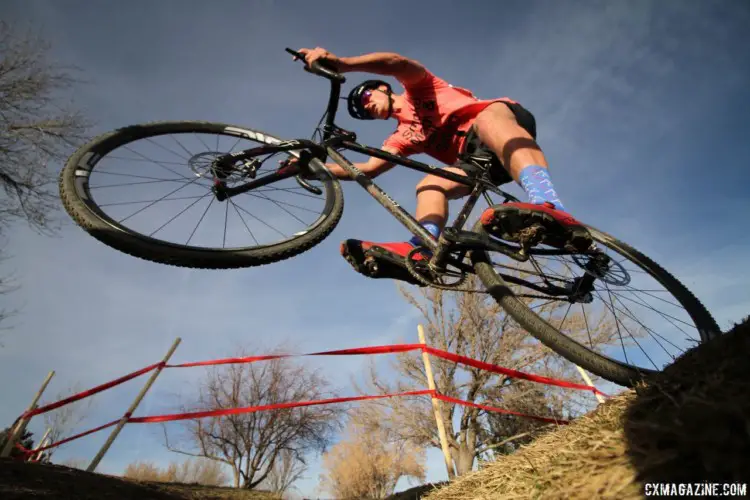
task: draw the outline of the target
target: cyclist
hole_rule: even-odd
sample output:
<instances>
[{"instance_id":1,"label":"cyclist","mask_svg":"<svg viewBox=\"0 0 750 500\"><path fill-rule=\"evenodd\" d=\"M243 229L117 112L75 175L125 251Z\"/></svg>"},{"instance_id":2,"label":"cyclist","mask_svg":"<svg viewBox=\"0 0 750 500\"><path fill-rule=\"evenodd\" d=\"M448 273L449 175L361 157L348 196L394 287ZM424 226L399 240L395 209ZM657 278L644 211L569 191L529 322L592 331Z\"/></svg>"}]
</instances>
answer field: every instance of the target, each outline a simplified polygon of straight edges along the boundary
<instances>
[{"instance_id":1,"label":"cyclist","mask_svg":"<svg viewBox=\"0 0 750 500\"><path fill-rule=\"evenodd\" d=\"M479 100L468 90L453 86L433 74L418 62L395 53L378 52L352 57L338 57L321 47L300 49L308 66L315 61L323 61L338 72L365 72L395 77L404 88L404 93L396 94L388 83L381 80L368 80L354 87L346 98L351 117L364 120L395 118L399 122L396 131L383 142L382 150L405 157L423 152L449 166L445 170L464 175L475 173L471 165L456 162L460 154L491 154L490 179L497 184L515 180L528 195L529 203L507 203L495 210L487 209L481 216L482 223L496 235L517 242L520 230L538 222L545 227L545 243L557 246L570 246L582 252L592 243L589 233L580 223L566 212L551 181L545 156L536 142L536 125L534 116L520 104L506 97L487 100ZM361 274L374 278L392 278L420 285L405 268L405 256L421 242L416 236L407 242L379 243L350 239L341 243L341 254ZM466 196L470 189L461 184L429 174L416 187L416 218L429 233L437 237L445 226L448 216L448 200ZM378 176L395 165L372 156L367 162L354 165L369 177ZM325 165L338 179L349 179L348 173L334 162ZM377 262L376 270L364 264L368 256ZM424 259L425 255L417 254L414 259Z\"/></svg>"}]
</instances>

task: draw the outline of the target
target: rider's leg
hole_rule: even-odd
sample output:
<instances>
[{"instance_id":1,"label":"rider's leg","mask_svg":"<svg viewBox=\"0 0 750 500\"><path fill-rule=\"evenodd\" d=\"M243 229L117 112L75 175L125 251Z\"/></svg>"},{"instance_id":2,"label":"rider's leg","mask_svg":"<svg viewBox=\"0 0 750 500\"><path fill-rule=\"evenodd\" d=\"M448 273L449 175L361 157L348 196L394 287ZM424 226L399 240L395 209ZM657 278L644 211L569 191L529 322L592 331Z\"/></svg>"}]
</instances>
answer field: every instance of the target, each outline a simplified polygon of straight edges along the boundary
<instances>
[{"instance_id":1,"label":"rider's leg","mask_svg":"<svg viewBox=\"0 0 750 500\"><path fill-rule=\"evenodd\" d=\"M513 179L520 184L529 197L529 203L539 204L550 202L560 210L565 210L550 180L547 162L543 152L530 133L520 125L515 115L508 105L499 101L487 107L476 118L473 125L475 130L481 141L495 153Z\"/></svg>"},{"instance_id":2,"label":"rider's leg","mask_svg":"<svg viewBox=\"0 0 750 500\"><path fill-rule=\"evenodd\" d=\"M448 201L466 196L470 191L467 186L435 175L427 175L416 187L417 198L415 218L436 238L445 226L448 216ZM466 172L458 168L448 167L442 170L466 176ZM409 241L414 245L418 245L420 241L416 236Z\"/></svg>"}]
</instances>

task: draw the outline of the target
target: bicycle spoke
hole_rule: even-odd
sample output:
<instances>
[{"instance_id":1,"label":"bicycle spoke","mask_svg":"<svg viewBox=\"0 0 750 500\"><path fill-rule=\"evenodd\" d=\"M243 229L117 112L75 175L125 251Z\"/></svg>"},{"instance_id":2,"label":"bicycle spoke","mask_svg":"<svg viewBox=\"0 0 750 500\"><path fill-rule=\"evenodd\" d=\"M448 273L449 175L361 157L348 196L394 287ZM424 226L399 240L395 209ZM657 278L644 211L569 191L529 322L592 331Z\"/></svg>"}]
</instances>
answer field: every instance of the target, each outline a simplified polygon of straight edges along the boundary
<instances>
[{"instance_id":1,"label":"bicycle spoke","mask_svg":"<svg viewBox=\"0 0 750 500\"><path fill-rule=\"evenodd\" d=\"M164 165L161 163L146 157L142 154L138 152L133 150L126 145L124 148L140 156L144 159L159 166L164 169L180 177L187 179L188 177L181 175L177 172Z\"/></svg>"},{"instance_id":2,"label":"bicycle spoke","mask_svg":"<svg viewBox=\"0 0 750 500\"><path fill-rule=\"evenodd\" d=\"M632 319L640 324L643 328L648 330L654 335L669 343L677 349L681 349L670 342L670 341L644 325L638 320L635 314L620 300L619 301L628 312L632 315ZM662 315L672 326L687 336L688 336L687 332L686 332L676 324L668 318ZM660 314L657 310L656 312Z\"/></svg>"},{"instance_id":3,"label":"bicycle spoke","mask_svg":"<svg viewBox=\"0 0 750 500\"><path fill-rule=\"evenodd\" d=\"M201 143L205 148L207 152L208 151L211 149L206 143L205 143L201 137L201 136L196 133L193 133L193 134Z\"/></svg>"},{"instance_id":4,"label":"bicycle spoke","mask_svg":"<svg viewBox=\"0 0 750 500\"><path fill-rule=\"evenodd\" d=\"M661 301L676 307L682 308L684 309L682 305L672 302L661 297L655 296L656 295L651 295L648 290L635 289L631 289L631 287L628 287L628 290L624 290L626 291L635 292L633 291L638 291L644 293L644 294Z\"/></svg>"},{"instance_id":5,"label":"bicycle spoke","mask_svg":"<svg viewBox=\"0 0 750 500\"><path fill-rule=\"evenodd\" d=\"M590 343L589 345L592 349L594 344L592 339L587 317L585 309L582 303L580 304L584 320L584 324L585 322L588 337Z\"/></svg>"},{"instance_id":6,"label":"bicycle spoke","mask_svg":"<svg viewBox=\"0 0 750 500\"><path fill-rule=\"evenodd\" d=\"M542 303L534 306L530 306L530 309L538 309L543 307L554 302L558 302L555 300L549 300L547 301Z\"/></svg>"},{"instance_id":7,"label":"bicycle spoke","mask_svg":"<svg viewBox=\"0 0 750 500\"><path fill-rule=\"evenodd\" d=\"M673 346L674 348L679 349L680 348L664 337L652 329L644 325L636 316L630 309L627 305L619 301L628 313L629 318L630 317L642 327L654 336L659 338ZM655 339L659 345L669 356L669 352L663 347L659 341Z\"/></svg>"},{"instance_id":8,"label":"bicycle spoke","mask_svg":"<svg viewBox=\"0 0 750 500\"><path fill-rule=\"evenodd\" d=\"M193 155L194 157L193 153L186 148L184 146L175 136L174 134L170 134L169 137L171 137L187 154L190 159Z\"/></svg>"},{"instance_id":9,"label":"bicycle spoke","mask_svg":"<svg viewBox=\"0 0 750 500\"><path fill-rule=\"evenodd\" d=\"M225 214L224 227L222 244L222 248L226 248L226 239L227 231L228 215L229 203L225 203Z\"/></svg>"},{"instance_id":10,"label":"bicycle spoke","mask_svg":"<svg viewBox=\"0 0 750 500\"><path fill-rule=\"evenodd\" d=\"M163 150L168 152L186 161L187 162L192 155L189 152L187 158L182 156L181 154L176 152L157 142L150 138L146 138L147 141L158 147Z\"/></svg>"},{"instance_id":11,"label":"bicycle spoke","mask_svg":"<svg viewBox=\"0 0 750 500\"><path fill-rule=\"evenodd\" d=\"M136 201L128 202L121 202L105 204L101 204L97 205L101 208L103 207L114 206L119 206L144 203L149 203L161 201L172 201L202 198L211 194L213 194L209 192L203 195L188 196L155 200Z\"/></svg>"},{"instance_id":12,"label":"bicycle spoke","mask_svg":"<svg viewBox=\"0 0 750 500\"><path fill-rule=\"evenodd\" d=\"M161 226L148 235L151 237L166 226L199 202L202 198L203 199L211 194L207 193L199 198L189 205L184 209L174 216Z\"/></svg>"},{"instance_id":13,"label":"bicycle spoke","mask_svg":"<svg viewBox=\"0 0 750 500\"><path fill-rule=\"evenodd\" d=\"M211 198L209 203L202 215L185 244L185 245L189 245L189 244L198 228L201 223L205 217L215 198Z\"/></svg>"},{"instance_id":14,"label":"bicycle spoke","mask_svg":"<svg viewBox=\"0 0 750 500\"><path fill-rule=\"evenodd\" d=\"M179 182L188 183L193 181L193 178L185 177L180 177L177 179L166 179L154 177L138 175L134 174L130 174L115 172L111 172L101 171L97 169L96 172L97 175L102 174L117 176L129 177L136 178L147 179L155 181L168 182ZM200 185L206 186L202 184Z\"/></svg>"},{"instance_id":15,"label":"bicycle spoke","mask_svg":"<svg viewBox=\"0 0 750 500\"><path fill-rule=\"evenodd\" d=\"M561 321L560 326L558 329L561 330L563 329L563 325L573 305L573 303L570 303Z\"/></svg>"},{"instance_id":16,"label":"bicycle spoke","mask_svg":"<svg viewBox=\"0 0 750 500\"><path fill-rule=\"evenodd\" d=\"M271 226L264 221L252 214L242 207L238 205L234 205L240 210L241 210L251 217L263 224L270 229L274 230L282 236L286 238L288 236L287 235L279 231L275 228Z\"/></svg>"},{"instance_id":17,"label":"bicycle spoke","mask_svg":"<svg viewBox=\"0 0 750 500\"><path fill-rule=\"evenodd\" d=\"M234 152L234 150L237 145L241 140L241 138L237 138L237 139L234 144L230 147L228 151L230 152ZM218 146L217 149L218 151Z\"/></svg>"},{"instance_id":18,"label":"bicycle spoke","mask_svg":"<svg viewBox=\"0 0 750 500\"><path fill-rule=\"evenodd\" d=\"M258 240L257 240L244 219L237 208L236 204L230 198L227 202L231 203L237 214L243 223L247 230L250 235L253 239L256 244L259 244Z\"/></svg>"},{"instance_id":19,"label":"bicycle spoke","mask_svg":"<svg viewBox=\"0 0 750 500\"><path fill-rule=\"evenodd\" d=\"M272 200L264 196L257 196L257 198L272 202L273 203L281 209L299 222L303 224L309 224L304 221L282 206L281 205L281 204L274 200Z\"/></svg>"},{"instance_id":20,"label":"bicycle spoke","mask_svg":"<svg viewBox=\"0 0 750 500\"><path fill-rule=\"evenodd\" d=\"M667 314L657 310L651 306L650 306L646 304L639 304L649 309L666 318L670 318L683 324L689 327L693 327L692 326L691 324ZM623 296L623 299L624 298L633 302L637 303L639 303L634 300L628 297Z\"/></svg>"},{"instance_id":21,"label":"bicycle spoke","mask_svg":"<svg viewBox=\"0 0 750 500\"><path fill-rule=\"evenodd\" d=\"M189 181L183 180L155 180L153 181L143 181L127 183L106 185L101 186L90 186L90 189L100 189L116 187L131 186L138 185L153 184L165 182L178 182L185 183ZM205 187L205 185L201 185Z\"/></svg>"},{"instance_id":22,"label":"bicycle spoke","mask_svg":"<svg viewBox=\"0 0 750 500\"><path fill-rule=\"evenodd\" d=\"M189 185L193 182L185 184L184 185L172 191L163 197L153 202L132 214L128 216L124 219L118 221L118 223L121 223L140 213L144 210L154 205L160 201L174 193L183 189Z\"/></svg>"},{"instance_id":23,"label":"bicycle spoke","mask_svg":"<svg viewBox=\"0 0 750 500\"><path fill-rule=\"evenodd\" d=\"M109 155L106 157L109 159L117 159L126 161L131 162L145 162L152 163L152 160L145 160L141 158L128 158ZM167 165L186 166L183 162L173 162L161 160L163 161L159 162Z\"/></svg>"},{"instance_id":24,"label":"bicycle spoke","mask_svg":"<svg viewBox=\"0 0 750 500\"><path fill-rule=\"evenodd\" d=\"M627 326L620 321L615 312L614 306L609 306L610 310L615 318L618 334L625 358L625 362L629 364L630 362L628 359L622 334L620 330L620 326L625 329L647 359L651 362L654 367L656 367L656 365L640 344L633 334L628 330ZM597 290L597 295L601 296ZM604 299L601 300L604 302Z\"/></svg>"}]
</instances>

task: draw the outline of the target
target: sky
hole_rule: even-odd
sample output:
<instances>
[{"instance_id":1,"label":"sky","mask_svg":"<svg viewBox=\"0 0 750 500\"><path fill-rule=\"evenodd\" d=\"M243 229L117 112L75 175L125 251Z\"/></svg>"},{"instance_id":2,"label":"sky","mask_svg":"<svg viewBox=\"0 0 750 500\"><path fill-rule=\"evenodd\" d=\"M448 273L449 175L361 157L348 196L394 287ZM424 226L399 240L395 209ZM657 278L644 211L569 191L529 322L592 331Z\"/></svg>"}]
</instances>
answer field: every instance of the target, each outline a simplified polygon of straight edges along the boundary
<instances>
[{"instance_id":1,"label":"sky","mask_svg":"<svg viewBox=\"0 0 750 500\"><path fill-rule=\"evenodd\" d=\"M303 71L283 49L322 46L341 57L379 51L394 51L420 61L437 75L484 98L510 96L536 114L539 142L548 158L554 183L568 210L580 219L635 246L679 277L703 302L725 330L750 313L747 216L750 212L747 121L750 110L750 62L743 47L750 46L750 5L741 0L599 1L483 1L345 2L203 1L119 2L7 0L0 5L0 17L14 26L31 28L50 42L53 60L79 67L87 83L72 90L74 102L96 123L91 136L122 126L158 120L204 120L248 126L285 138L309 137L325 106L328 83ZM57 238L44 237L18 226L10 235L4 268L17 274L21 288L3 299L7 308L23 308L0 339L1 421L10 422L23 411L49 370L56 370L49 395L75 385L90 387L159 360L178 335L183 341L172 360L179 362L230 356L239 345L262 352L283 344L296 353L416 340L417 311L401 299L394 282L367 279L354 272L338 254L338 243L346 238L397 241L408 237L401 226L354 184L345 184L345 216L331 236L312 250L282 263L235 271L202 271L169 267L136 259L104 246L68 221ZM169 460L156 427L128 425L98 470L116 474L135 459ZM188 391L203 373L197 370L166 370L138 410L139 415L154 414ZM98 396L83 430L118 417L141 386L137 380ZM386 191L410 210L419 173L395 170L377 180ZM346 392L346 379L362 374L366 359L310 360ZM339 125L357 131L360 142L378 146L393 129L392 123L357 123L342 111ZM106 438L106 431L67 445L56 458L90 458ZM439 449L428 452L428 482L446 479ZM297 485L301 493L314 496L320 461L314 459L305 479ZM38 418L30 429L41 435L44 427ZM352 74L344 88L366 77Z\"/></svg>"}]
</instances>

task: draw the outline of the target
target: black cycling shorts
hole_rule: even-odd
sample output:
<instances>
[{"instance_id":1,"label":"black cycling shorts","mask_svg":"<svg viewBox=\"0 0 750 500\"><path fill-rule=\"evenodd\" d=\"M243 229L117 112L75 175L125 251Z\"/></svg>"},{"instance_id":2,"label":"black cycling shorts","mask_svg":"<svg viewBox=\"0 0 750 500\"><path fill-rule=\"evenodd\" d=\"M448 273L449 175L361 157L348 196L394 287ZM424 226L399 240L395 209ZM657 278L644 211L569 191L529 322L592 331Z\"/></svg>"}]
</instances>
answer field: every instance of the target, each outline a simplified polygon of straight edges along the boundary
<instances>
[{"instance_id":1,"label":"black cycling shorts","mask_svg":"<svg viewBox=\"0 0 750 500\"><path fill-rule=\"evenodd\" d=\"M502 162L489 147L484 144L479 137L472 126L466 134L466 138L462 150L459 155L459 160L455 166L461 169L470 175L477 175L480 173L476 166L465 162L460 159L461 156L468 155L490 159L490 178L493 183L498 186L513 181L510 175L503 166ZM519 125L524 129L536 140L536 123L534 115L518 103L511 103L500 101L507 105L514 115Z\"/></svg>"}]
</instances>

